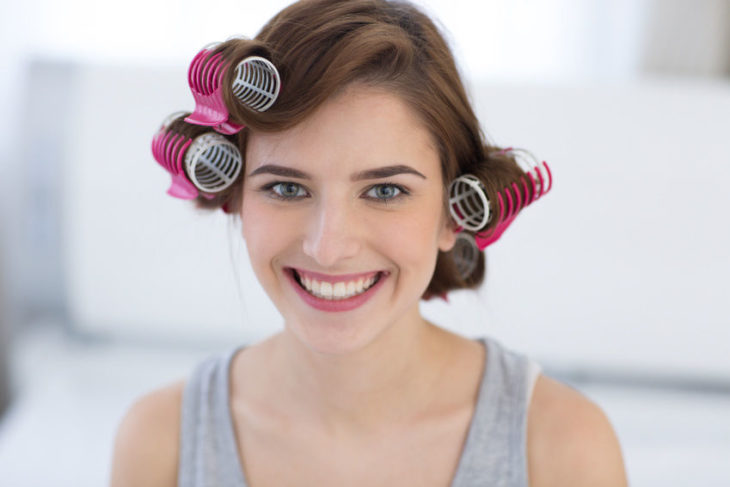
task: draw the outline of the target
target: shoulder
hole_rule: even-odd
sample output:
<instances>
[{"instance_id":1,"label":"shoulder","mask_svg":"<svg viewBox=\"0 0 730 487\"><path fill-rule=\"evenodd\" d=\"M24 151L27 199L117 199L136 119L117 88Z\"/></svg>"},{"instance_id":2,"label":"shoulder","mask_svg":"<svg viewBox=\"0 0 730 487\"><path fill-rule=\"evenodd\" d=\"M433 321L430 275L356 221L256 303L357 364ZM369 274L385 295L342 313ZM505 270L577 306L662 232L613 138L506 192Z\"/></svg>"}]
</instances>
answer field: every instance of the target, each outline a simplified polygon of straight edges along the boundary
<instances>
[{"instance_id":1,"label":"shoulder","mask_svg":"<svg viewBox=\"0 0 730 487\"><path fill-rule=\"evenodd\" d=\"M179 440L179 429L182 397L185 381L180 381L152 391L137 399L130 407L119 424L116 435L112 462L111 487L140 486L167 486L174 487L177 483L177 475Z\"/></svg>"},{"instance_id":2,"label":"shoulder","mask_svg":"<svg viewBox=\"0 0 730 487\"><path fill-rule=\"evenodd\" d=\"M528 453L528 469L531 487L610 486L627 486L627 481L619 442L607 417L600 407L574 389L544 375L540 375L536 382L528 415L527 445Z\"/></svg>"}]
</instances>

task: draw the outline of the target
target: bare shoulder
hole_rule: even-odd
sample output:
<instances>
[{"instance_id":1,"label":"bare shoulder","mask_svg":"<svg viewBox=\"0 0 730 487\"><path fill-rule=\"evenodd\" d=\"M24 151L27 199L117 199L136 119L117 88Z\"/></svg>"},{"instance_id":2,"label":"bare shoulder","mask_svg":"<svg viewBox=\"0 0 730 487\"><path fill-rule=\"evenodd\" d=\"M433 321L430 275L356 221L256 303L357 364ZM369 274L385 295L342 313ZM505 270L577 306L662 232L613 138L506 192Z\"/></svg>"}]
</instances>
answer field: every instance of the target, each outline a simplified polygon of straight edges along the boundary
<instances>
[{"instance_id":1,"label":"bare shoulder","mask_svg":"<svg viewBox=\"0 0 730 487\"><path fill-rule=\"evenodd\" d=\"M531 487L609 486L614 487L626 486L627 482L621 450L617 437L607 417L600 407L571 387L541 374L536 382L528 415L528 471Z\"/></svg>"},{"instance_id":2,"label":"bare shoulder","mask_svg":"<svg viewBox=\"0 0 730 487\"><path fill-rule=\"evenodd\" d=\"M182 397L185 381L179 381L152 391L137 399L130 407L118 426L114 446L111 476L111 487L175 486L177 482L177 473L179 442L179 427Z\"/></svg>"}]
</instances>

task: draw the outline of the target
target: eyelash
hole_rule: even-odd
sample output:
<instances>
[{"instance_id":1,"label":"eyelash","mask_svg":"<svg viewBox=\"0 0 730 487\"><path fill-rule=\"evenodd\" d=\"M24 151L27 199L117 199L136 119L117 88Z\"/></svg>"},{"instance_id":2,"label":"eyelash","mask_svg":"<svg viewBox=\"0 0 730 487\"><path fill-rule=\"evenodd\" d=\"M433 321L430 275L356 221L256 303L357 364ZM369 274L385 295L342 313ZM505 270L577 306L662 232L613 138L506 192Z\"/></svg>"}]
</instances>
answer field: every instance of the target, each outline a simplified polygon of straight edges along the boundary
<instances>
[{"instance_id":1,"label":"eyelash","mask_svg":"<svg viewBox=\"0 0 730 487\"><path fill-rule=\"evenodd\" d=\"M380 187L394 187L400 192L392 198L385 198L369 197L368 199L384 204L398 200L409 195L410 193L407 189L400 185L392 183L380 183L369 187L366 192L370 192L372 189ZM291 184L295 185L299 188L304 188L298 183L287 181L276 181L271 183L267 184L260 188L260 191L266 192L268 196L283 201L295 201L303 198L301 197L290 197L282 196L272 189L278 185Z\"/></svg>"}]
</instances>

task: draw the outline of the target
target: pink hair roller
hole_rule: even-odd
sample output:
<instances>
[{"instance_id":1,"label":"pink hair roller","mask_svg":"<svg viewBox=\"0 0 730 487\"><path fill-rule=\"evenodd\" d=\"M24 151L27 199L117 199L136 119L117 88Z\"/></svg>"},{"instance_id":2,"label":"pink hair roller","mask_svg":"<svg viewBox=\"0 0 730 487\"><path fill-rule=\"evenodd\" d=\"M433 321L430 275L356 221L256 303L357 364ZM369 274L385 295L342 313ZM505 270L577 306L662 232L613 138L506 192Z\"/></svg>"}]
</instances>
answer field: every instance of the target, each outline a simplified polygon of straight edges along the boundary
<instances>
[{"instance_id":1,"label":"pink hair roller","mask_svg":"<svg viewBox=\"0 0 730 487\"><path fill-rule=\"evenodd\" d=\"M475 233L475 244L482 250L499 239L504 232L511 224L521 210L546 194L552 187L552 175L549 167L544 160L539 165L532 158L528 157L521 151L516 151L511 148L506 151L515 153L515 159L526 174L530 189L523 175L520 179L522 185L523 193L516 182L499 192L497 196L499 211L499 217L491 232Z\"/></svg>"},{"instance_id":2,"label":"pink hair roller","mask_svg":"<svg viewBox=\"0 0 730 487\"><path fill-rule=\"evenodd\" d=\"M451 215L459 225L458 232L466 229L475 233L473 240L465 239L459 245L466 246L473 244L480 252L500 238L522 209L547 193L552 187L552 174L546 162L537 165L534 160L508 147L498 153L515 152L515 159L525 174L520 179L521 185L515 182L498 192L496 196L498 214L496 223L489 232L479 232L488 225L495 216L490 210L490 203L484 186L477 177L471 174L464 174L454 179L449 186L449 207ZM476 255L468 253L462 249L459 258L462 262L456 266L468 270L469 255ZM475 259L472 265L476 265Z\"/></svg>"},{"instance_id":3,"label":"pink hair roller","mask_svg":"<svg viewBox=\"0 0 730 487\"><path fill-rule=\"evenodd\" d=\"M188 80L196 105L192 114L185 119L188 123L212 127L217 131L224 134L233 134L238 132L245 126L229 121L229 112L223 97L223 80L230 64L225 59L222 52L214 53L215 45L202 49L194 58L189 67ZM280 91L280 76L274 65L263 57L250 56L239 62L235 69L234 78L231 88L235 97L243 104L256 111L264 111L271 107L276 100Z\"/></svg>"},{"instance_id":4,"label":"pink hair roller","mask_svg":"<svg viewBox=\"0 0 730 487\"><path fill-rule=\"evenodd\" d=\"M156 161L171 174L172 182L167 194L182 199L193 199L199 195L211 200L219 192L229 187L236 179L240 173L242 165L242 159L238 148L223 136L214 132L207 132L193 139L169 129L169 125L182 114L177 112L166 119L152 141L152 152Z\"/></svg>"}]
</instances>

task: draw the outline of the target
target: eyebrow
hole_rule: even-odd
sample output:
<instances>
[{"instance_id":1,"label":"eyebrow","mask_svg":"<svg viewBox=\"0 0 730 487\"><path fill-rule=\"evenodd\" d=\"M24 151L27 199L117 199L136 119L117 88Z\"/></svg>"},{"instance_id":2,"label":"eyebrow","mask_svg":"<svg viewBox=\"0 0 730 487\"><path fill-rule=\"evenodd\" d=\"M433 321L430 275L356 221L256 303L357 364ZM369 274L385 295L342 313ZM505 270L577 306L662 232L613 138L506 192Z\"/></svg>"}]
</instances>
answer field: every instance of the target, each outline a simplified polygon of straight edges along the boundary
<instances>
[{"instance_id":1,"label":"eyebrow","mask_svg":"<svg viewBox=\"0 0 730 487\"><path fill-rule=\"evenodd\" d=\"M351 181L356 181L374 179L380 179L394 176L400 174L413 174L427 180L426 176L409 166L403 165L392 165L360 171L351 176ZM271 174L279 176L310 180L313 178L305 172L289 167L269 164L259 167L248 175L250 177L262 174Z\"/></svg>"}]
</instances>

